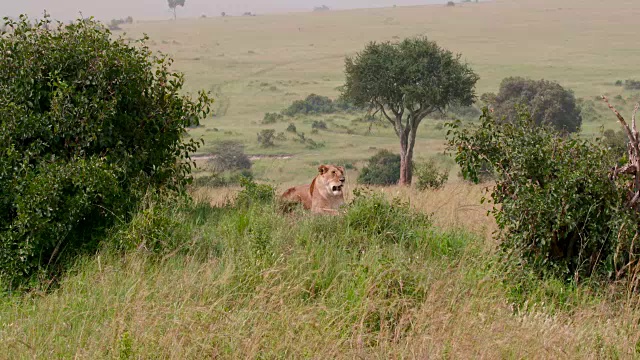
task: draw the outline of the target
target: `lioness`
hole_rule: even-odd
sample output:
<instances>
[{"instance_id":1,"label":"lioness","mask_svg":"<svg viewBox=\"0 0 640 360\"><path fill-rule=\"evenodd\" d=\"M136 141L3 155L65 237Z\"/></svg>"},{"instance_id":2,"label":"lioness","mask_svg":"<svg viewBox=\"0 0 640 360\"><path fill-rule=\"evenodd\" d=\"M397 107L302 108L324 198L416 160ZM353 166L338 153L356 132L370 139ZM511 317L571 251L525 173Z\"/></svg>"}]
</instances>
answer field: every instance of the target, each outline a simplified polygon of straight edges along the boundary
<instances>
[{"instance_id":1,"label":"lioness","mask_svg":"<svg viewBox=\"0 0 640 360\"><path fill-rule=\"evenodd\" d=\"M312 180L311 184L298 186L290 188L281 195L281 199L290 202L302 203L304 208L313 212L320 213L327 213L338 214L337 210L344 202L343 190L345 179L344 175L345 171L343 167L332 165L320 165L318 168L319 174Z\"/></svg>"}]
</instances>

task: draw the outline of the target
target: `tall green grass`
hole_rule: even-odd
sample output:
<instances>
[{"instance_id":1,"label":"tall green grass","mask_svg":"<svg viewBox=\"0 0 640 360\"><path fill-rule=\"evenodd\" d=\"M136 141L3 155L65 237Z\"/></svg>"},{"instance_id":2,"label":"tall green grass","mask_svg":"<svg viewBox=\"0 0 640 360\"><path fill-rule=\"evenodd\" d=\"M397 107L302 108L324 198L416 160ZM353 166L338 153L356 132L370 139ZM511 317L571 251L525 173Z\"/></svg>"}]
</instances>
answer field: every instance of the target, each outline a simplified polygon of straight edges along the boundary
<instances>
[{"instance_id":1,"label":"tall green grass","mask_svg":"<svg viewBox=\"0 0 640 360\"><path fill-rule=\"evenodd\" d=\"M528 288L553 288L549 293L509 290L523 279L507 273L498 256L485 252L483 239L463 231L435 229L429 216L414 211L400 201L390 202L378 194L360 193L342 216L313 216L299 211L284 215L267 195L269 188L250 188L239 197L253 200L214 208L204 203L179 203L150 198L131 223L113 231L114 242L94 256L81 257L55 289L4 297L0 303L0 349L0 358L279 358L495 357L524 357L550 345L549 356L569 353L577 357L600 351L604 354L637 355L631 344L638 334L631 319L640 319L638 313L630 310L627 323L617 323L613 332L611 324L598 317L585 322L567 323L565 315L602 305L602 297L560 284L549 284L539 279L527 279ZM562 342L544 337L566 336ZM566 292L561 300L555 295Z\"/></svg>"}]
</instances>

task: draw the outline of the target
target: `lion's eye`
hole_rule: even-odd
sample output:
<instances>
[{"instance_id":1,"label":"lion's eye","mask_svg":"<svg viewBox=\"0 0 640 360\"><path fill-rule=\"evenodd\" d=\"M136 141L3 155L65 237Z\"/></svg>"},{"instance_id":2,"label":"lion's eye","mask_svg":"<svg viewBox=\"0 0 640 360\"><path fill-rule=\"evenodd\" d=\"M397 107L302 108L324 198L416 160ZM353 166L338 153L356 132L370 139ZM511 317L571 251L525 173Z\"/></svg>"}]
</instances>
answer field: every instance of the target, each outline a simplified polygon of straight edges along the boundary
<instances>
[{"instance_id":1,"label":"lion's eye","mask_svg":"<svg viewBox=\"0 0 640 360\"><path fill-rule=\"evenodd\" d=\"M335 171L332 171L332 174L335 174Z\"/></svg>"}]
</instances>

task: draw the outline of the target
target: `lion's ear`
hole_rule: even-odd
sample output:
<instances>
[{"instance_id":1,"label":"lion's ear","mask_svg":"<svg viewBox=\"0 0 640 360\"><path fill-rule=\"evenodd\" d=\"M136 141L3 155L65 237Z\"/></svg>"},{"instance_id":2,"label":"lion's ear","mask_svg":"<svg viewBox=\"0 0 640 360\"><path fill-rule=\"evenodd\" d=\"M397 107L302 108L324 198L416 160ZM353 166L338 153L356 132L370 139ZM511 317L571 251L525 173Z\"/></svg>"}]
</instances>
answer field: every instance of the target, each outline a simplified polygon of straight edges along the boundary
<instances>
[{"instance_id":1,"label":"lion's ear","mask_svg":"<svg viewBox=\"0 0 640 360\"><path fill-rule=\"evenodd\" d=\"M328 171L328 167L325 165L320 165L318 168L319 173L322 174L326 173Z\"/></svg>"}]
</instances>

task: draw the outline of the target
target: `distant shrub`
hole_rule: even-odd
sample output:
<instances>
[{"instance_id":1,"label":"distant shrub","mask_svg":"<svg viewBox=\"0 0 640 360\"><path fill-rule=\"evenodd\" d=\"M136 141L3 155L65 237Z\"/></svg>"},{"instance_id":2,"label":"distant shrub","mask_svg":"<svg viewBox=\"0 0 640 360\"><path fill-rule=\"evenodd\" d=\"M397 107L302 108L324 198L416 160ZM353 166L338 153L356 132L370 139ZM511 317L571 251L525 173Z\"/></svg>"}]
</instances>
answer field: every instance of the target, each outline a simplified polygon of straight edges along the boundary
<instances>
[{"instance_id":1,"label":"distant shrub","mask_svg":"<svg viewBox=\"0 0 640 360\"><path fill-rule=\"evenodd\" d=\"M581 111L571 90L566 90L557 83L544 80L537 81L518 77L504 78L501 83L499 93L493 96L482 96L493 106L495 118L499 120L503 118L510 122L518 122L518 105L525 106L536 124L550 124L558 131L570 133L579 131L582 123Z\"/></svg>"},{"instance_id":2,"label":"distant shrub","mask_svg":"<svg viewBox=\"0 0 640 360\"><path fill-rule=\"evenodd\" d=\"M321 6L314 7L313 11L316 12L322 12L329 11L330 9L329 7L325 5L321 5Z\"/></svg>"},{"instance_id":3,"label":"distant shrub","mask_svg":"<svg viewBox=\"0 0 640 360\"><path fill-rule=\"evenodd\" d=\"M275 146L274 139L275 141L275 129L265 129L258 133L257 136L257 140L260 146L263 147L271 147Z\"/></svg>"},{"instance_id":4,"label":"distant shrub","mask_svg":"<svg viewBox=\"0 0 640 360\"><path fill-rule=\"evenodd\" d=\"M75 255L96 248L105 238L105 232L117 221L127 221L149 191L183 194L189 181L192 162L184 158L200 146L197 140L185 137L187 127L196 124L209 113L210 99L202 92L196 101L182 95L184 80L183 75L170 71L171 59L154 55L143 40L132 47L126 39L116 39L99 23L86 19L49 29L51 22L46 18L34 25L24 16L17 21L5 20L12 31L0 37L0 284L12 287L39 271L54 271Z\"/></svg>"},{"instance_id":5,"label":"distant shrub","mask_svg":"<svg viewBox=\"0 0 640 360\"><path fill-rule=\"evenodd\" d=\"M312 129L324 130L328 129L327 128L326 122L325 122L321 120L317 120L312 122Z\"/></svg>"},{"instance_id":6,"label":"distant shrub","mask_svg":"<svg viewBox=\"0 0 640 360\"><path fill-rule=\"evenodd\" d=\"M287 140L286 136L284 132L280 132L275 136L275 140L280 141L285 141Z\"/></svg>"},{"instance_id":7,"label":"distant shrub","mask_svg":"<svg viewBox=\"0 0 640 360\"><path fill-rule=\"evenodd\" d=\"M640 90L640 81L636 80L626 80L624 84L624 88L628 90Z\"/></svg>"},{"instance_id":8,"label":"distant shrub","mask_svg":"<svg viewBox=\"0 0 640 360\"><path fill-rule=\"evenodd\" d=\"M393 185L398 183L400 175L400 154L394 154L387 150L381 150L369 159L367 164L362 170L358 178L358 182L362 184L375 185Z\"/></svg>"},{"instance_id":9,"label":"distant shrub","mask_svg":"<svg viewBox=\"0 0 640 360\"><path fill-rule=\"evenodd\" d=\"M615 86L623 86L624 84L625 83L621 80L618 80L615 82Z\"/></svg>"},{"instance_id":10,"label":"distant shrub","mask_svg":"<svg viewBox=\"0 0 640 360\"><path fill-rule=\"evenodd\" d=\"M448 179L449 173L448 169L441 169L435 161L435 160L431 158L425 162L417 165L414 170L415 185L418 190L433 189L438 189L442 188Z\"/></svg>"},{"instance_id":11,"label":"distant shrub","mask_svg":"<svg viewBox=\"0 0 640 360\"><path fill-rule=\"evenodd\" d=\"M209 175L196 177L192 184L195 187L210 187L215 188L232 186L236 186L241 184L241 180L245 178L251 180L253 179L253 175L252 171L248 169L236 171L228 171L221 173L213 173Z\"/></svg>"},{"instance_id":12,"label":"distant shrub","mask_svg":"<svg viewBox=\"0 0 640 360\"><path fill-rule=\"evenodd\" d=\"M264 204L273 203L275 196L275 189L271 186L264 184L258 184L252 180L247 178L241 178L240 183L243 188L237 195L235 205L239 207L247 207L254 204Z\"/></svg>"},{"instance_id":13,"label":"distant shrub","mask_svg":"<svg viewBox=\"0 0 640 360\"><path fill-rule=\"evenodd\" d=\"M455 6L455 3L452 1L448 1L446 5L449 7L451 7Z\"/></svg>"},{"instance_id":14,"label":"distant shrub","mask_svg":"<svg viewBox=\"0 0 640 360\"><path fill-rule=\"evenodd\" d=\"M264 117L262 121L263 124L272 124L282 120L284 118L282 114L276 113L265 113Z\"/></svg>"},{"instance_id":15,"label":"distant shrub","mask_svg":"<svg viewBox=\"0 0 640 360\"><path fill-rule=\"evenodd\" d=\"M298 100L293 102L287 109L283 110L283 114L290 116L293 116L299 114L309 114L332 113L335 111L332 100L327 97L314 94L310 94L305 100Z\"/></svg>"},{"instance_id":16,"label":"distant shrub","mask_svg":"<svg viewBox=\"0 0 640 360\"><path fill-rule=\"evenodd\" d=\"M130 16L126 17L128 18L120 19L113 19L109 22L108 26L109 30L115 31L117 30L121 30L121 29L120 25L125 24L132 24L134 19Z\"/></svg>"},{"instance_id":17,"label":"distant shrub","mask_svg":"<svg viewBox=\"0 0 640 360\"><path fill-rule=\"evenodd\" d=\"M288 132L297 133L297 129L295 125L296 124L290 123L287 128L286 131Z\"/></svg>"},{"instance_id":18,"label":"distant shrub","mask_svg":"<svg viewBox=\"0 0 640 360\"><path fill-rule=\"evenodd\" d=\"M233 171L240 170L251 169L252 164L249 158L244 151L244 145L240 142L232 140L225 140L216 144L212 152L214 156L209 162L215 172Z\"/></svg>"},{"instance_id":19,"label":"distant shrub","mask_svg":"<svg viewBox=\"0 0 640 360\"><path fill-rule=\"evenodd\" d=\"M327 97L314 94L310 94L305 100L295 100L288 108L283 110L282 114L289 116L294 116L298 114L308 115L309 114L328 114L340 111L350 111L356 109L355 106L343 100L334 101Z\"/></svg>"}]
</instances>

